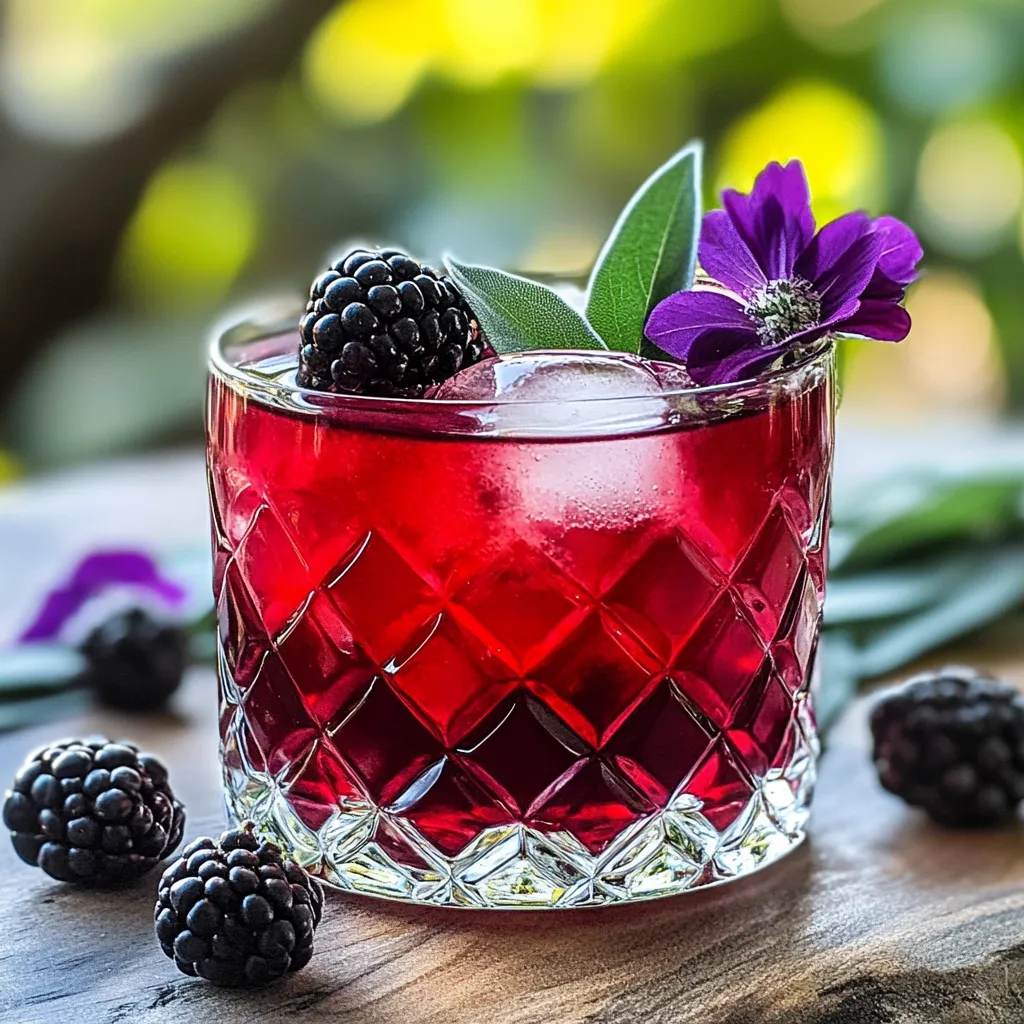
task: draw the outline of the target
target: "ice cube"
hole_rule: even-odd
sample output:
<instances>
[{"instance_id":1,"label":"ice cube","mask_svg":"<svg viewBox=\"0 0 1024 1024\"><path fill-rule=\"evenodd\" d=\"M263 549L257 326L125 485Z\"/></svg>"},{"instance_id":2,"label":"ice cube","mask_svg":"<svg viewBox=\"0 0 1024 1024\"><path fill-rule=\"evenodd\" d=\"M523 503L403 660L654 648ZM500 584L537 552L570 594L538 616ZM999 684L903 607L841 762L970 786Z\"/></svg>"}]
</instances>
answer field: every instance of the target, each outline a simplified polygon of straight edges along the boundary
<instances>
[{"instance_id":1,"label":"ice cube","mask_svg":"<svg viewBox=\"0 0 1024 1024\"><path fill-rule=\"evenodd\" d=\"M493 399L502 402L551 402L570 403L591 399L613 399L660 394L662 386L650 363L636 356L625 353L595 352L583 353L564 350L560 351L533 351L497 356L471 366L440 385L434 398L460 401Z\"/></svg>"},{"instance_id":2,"label":"ice cube","mask_svg":"<svg viewBox=\"0 0 1024 1024\"><path fill-rule=\"evenodd\" d=\"M493 451L491 486L497 485L509 509L516 509L527 540L552 553L582 536L591 547L594 536L642 530L662 517L682 485L681 473L671 436L657 431L667 423L670 408L661 395L680 386L679 374L666 373L664 385L651 362L627 353L562 351L521 352L495 357L468 368L442 384L434 397L456 401L493 401L495 405L480 410L480 419L511 443ZM530 444L536 438L558 443Z\"/></svg>"}]
</instances>

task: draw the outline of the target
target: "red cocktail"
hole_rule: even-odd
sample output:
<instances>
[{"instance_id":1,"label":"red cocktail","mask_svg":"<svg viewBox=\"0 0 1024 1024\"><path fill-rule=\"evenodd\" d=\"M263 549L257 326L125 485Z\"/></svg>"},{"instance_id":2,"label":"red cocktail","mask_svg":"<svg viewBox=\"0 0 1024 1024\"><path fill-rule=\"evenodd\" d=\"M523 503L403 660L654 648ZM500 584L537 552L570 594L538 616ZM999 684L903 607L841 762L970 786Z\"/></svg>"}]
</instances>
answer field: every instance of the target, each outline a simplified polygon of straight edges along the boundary
<instances>
[{"instance_id":1,"label":"red cocktail","mask_svg":"<svg viewBox=\"0 0 1024 1024\"><path fill-rule=\"evenodd\" d=\"M236 816L252 818L332 883L359 892L465 906L580 906L661 895L746 874L801 841L814 774L815 732L808 692L823 593L833 406L830 348L754 383L587 398L586 390L536 402L394 400L304 392L294 385L296 338L288 334L242 341L231 332L215 346L207 416L220 637L221 731L228 802Z\"/></svg>"}]
</instances>

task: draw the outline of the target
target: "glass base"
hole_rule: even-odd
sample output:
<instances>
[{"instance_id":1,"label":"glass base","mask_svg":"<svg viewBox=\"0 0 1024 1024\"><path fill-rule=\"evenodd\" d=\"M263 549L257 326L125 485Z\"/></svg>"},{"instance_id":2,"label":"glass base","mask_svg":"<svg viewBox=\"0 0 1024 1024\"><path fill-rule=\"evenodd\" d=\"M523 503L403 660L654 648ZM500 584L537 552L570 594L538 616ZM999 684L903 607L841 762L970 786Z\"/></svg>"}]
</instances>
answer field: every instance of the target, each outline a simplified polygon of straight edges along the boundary
<instances>
[{"instance_id":1,"label":"glass base","mask_svg":"<svg viewBox=\"0 0 1024 1024\"><path fill-rule=\"evenodd\" d=\"M369 805L351 805L340 809L315 832L300 821L273 776L254 770L239 770L238 760L224 759L228 810L238 820L254 820L258 830L286 848L305 868L343 891L428 905L483 909L551 909L602 906L668 896L744 877L783 857L803 841L815 776L816 749L799 742L788 764L765 775L741 814L721 831L702 813L700 801L684 793L663 810L624 829L608 847L595 857L568 833L542 833L519 823L484 830L455 857L445 857L404 819Z\"/></svg>"}]
</instances>

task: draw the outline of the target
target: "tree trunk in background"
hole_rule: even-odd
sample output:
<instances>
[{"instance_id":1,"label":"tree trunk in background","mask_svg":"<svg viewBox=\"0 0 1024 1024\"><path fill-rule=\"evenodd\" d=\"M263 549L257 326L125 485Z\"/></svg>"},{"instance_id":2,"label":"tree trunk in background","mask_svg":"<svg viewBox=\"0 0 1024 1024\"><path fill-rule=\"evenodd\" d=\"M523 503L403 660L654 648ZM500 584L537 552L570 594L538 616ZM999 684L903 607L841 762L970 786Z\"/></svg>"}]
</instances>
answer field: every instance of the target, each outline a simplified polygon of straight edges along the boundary
<instances>
[{"instance_id":1,"label":"tree trunk in background","mask_svg":"<svg viewBox=\"0 0 1024 1024\"><path fill-rule=\"evenodd\" d=\"M54 334L102 306L107 299L112 266L123 231L149 178L165 159L181 148L204 126L226 96L247 82L283 74L291 67L314 26L338 0L280 0L264 14L232 34L179 56L163 69L165 88L138 123L120 134L92 147L71 148L24 136L10 122L0 122L0 188L7 196L4 221L0 221L0 348L4 371L0 378L0 409L9 397L21 373Z\"/></svg>"}]
</instances>

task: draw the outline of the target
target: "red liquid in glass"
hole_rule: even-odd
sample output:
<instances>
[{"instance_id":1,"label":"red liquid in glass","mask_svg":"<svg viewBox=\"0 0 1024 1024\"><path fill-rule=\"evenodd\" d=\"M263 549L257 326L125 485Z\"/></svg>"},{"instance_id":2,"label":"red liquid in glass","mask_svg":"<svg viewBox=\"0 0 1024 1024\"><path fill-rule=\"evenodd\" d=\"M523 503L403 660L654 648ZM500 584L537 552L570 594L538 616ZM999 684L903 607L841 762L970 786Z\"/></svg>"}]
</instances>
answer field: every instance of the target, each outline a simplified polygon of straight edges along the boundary
<instances>
[{"instance_id":1,"label":"red liquid in glass","mask_svg":"<svg viewBox=\"0 0 1024 1024\"><path fill-rule=\"evenodd\" d=\"M702 802L702 813L721 831L739 815L766 773L787 763L800 739L797 697L806 690L822 599L832 396L827 380L764 409L708 425L631 437L560 441L414 436L346 427L344 420L306 417L251 400L214 378L209 413L218 608L224 661L234 686L221 720L250 765L277 778L296 816L314 832L339 810L370 805L390 809L446 856L454 857L485 828L520 821L543 833L568 833L595 856L629 826L684 793ZM396 861L416 864L415 850L381 826L376 840Z\"/></svg>"}]
</instances>

